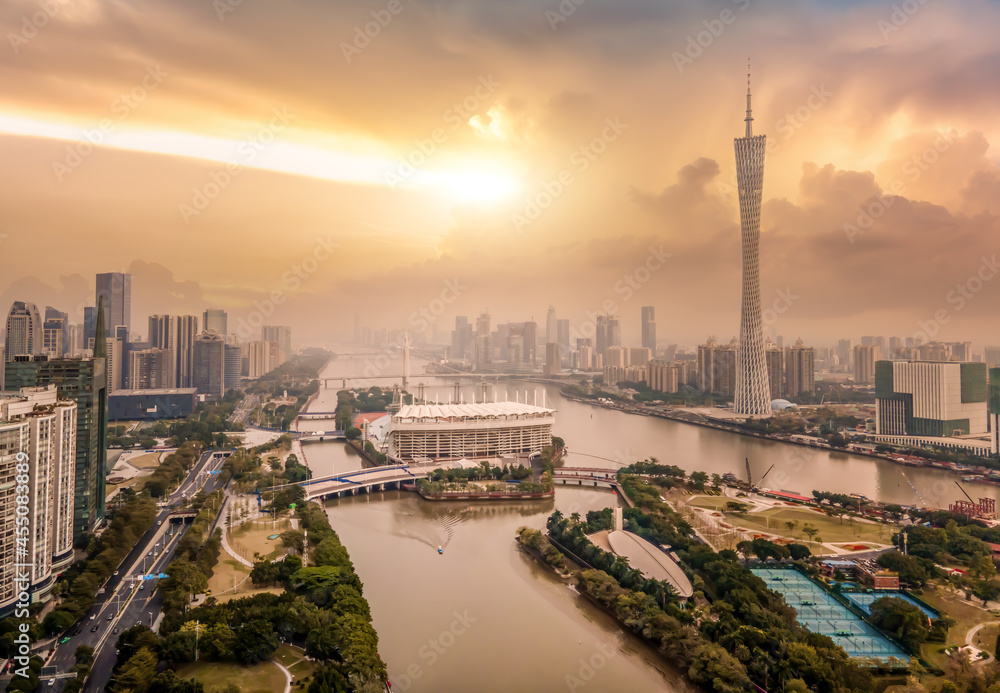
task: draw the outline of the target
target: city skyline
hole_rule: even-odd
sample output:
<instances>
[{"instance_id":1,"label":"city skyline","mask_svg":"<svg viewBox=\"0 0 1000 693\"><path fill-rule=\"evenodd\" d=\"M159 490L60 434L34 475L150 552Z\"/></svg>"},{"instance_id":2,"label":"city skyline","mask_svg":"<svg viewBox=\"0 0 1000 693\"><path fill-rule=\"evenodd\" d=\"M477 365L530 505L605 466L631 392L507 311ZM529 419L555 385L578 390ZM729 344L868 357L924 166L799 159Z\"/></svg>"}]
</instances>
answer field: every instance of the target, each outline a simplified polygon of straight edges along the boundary
<instances>
[{"instance_id":1,"label":"city skyline","mask_svg":"<svg viewBox=\"0 0 1000 693\"><path fill-rule=\"evenodd\" d=\"M357 291L379 323L403 325L455 281L464 288L447 313L474 315L488 304L498 319L542 319L549 303L576 325L611 299L623 314L655 304L662 338L691 345L738 322L738 214L729 137L740 103L743 60L753 53L758 125L770 134L763 211L762 302L779 332L813 343L877 329L909 337L931 325L943 339L988 342L997 268L991 245L1000 172L990 144L1000 139L992 104L982 96L999 9L978 3L974 23L961 6L922 5L902 21L879 2L854 3L848 13L824 2L788 10L773 3L720 3L717 8L623 3L612 12L587 6L554 20L540 7L508 8L500 22L489 5L446 6L433 22L427 4L411 3L355 55L356 30L372 20L368 9L343 7L233 8L220 18L211 6L187 7L146 0L136 12L93 4L55 17L17 50L9 99L0 110L0 136L10 152L2 174L8 218L2 237L0 305L21 299L76 314L95 272L132 273L134 321L152 314L197 314L216 304L244 319L275 291L284 297L272 320L293 326L305 343L330 344L351 337L344 296ZM138 42L126 27L157 22L185 31L213 66L208 71L169 41ZM79 64L52 46L73 45L77 29L107 45ZM0 9L0 23L19 36L24 14L16 1ZM297 80L292 86L265 62L295 60ZM55 190L64 204L43 210L33 201ZM13 264L40 247L46 248L45 263ZM441 56L444 45L464 58L456 65ZM230 59L232 51L254 54L252 65ZM659 266L643 283L636 279L649 262ZM429 70L438 76L431 85L415 77ZM303 45L324 46L303 61ZM196 74L211 90L192 89ZM620 51L594 51L603 40ZM80 69L100 79L74 79ZM67 83L54 90L52 73Z\"/></svg>"}]
</instances>

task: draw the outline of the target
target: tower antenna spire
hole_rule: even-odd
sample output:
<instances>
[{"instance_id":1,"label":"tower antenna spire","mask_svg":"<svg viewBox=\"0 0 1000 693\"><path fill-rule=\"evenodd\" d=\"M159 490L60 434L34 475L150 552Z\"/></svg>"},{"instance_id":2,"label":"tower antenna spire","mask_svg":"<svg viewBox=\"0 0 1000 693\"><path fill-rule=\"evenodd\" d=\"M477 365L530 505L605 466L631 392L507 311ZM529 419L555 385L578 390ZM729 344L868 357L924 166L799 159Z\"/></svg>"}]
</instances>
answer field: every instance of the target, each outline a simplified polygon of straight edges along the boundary
<instances>
[{"instance_id":1,"label":"tower antenna spire","mask_svg":"<svg viewBox=\"0 0 1000 693\"><path fill-rule=\"evenodd\" d=\"M746 130L745 137L752 137L752 123L753 121L751 105L751 88L750 79L751 75L750 66L750 58L748 55L748 62L747 83L748 87L747 92L747 106L745 122L746 122Z\"/></svg>"}]
</instances>

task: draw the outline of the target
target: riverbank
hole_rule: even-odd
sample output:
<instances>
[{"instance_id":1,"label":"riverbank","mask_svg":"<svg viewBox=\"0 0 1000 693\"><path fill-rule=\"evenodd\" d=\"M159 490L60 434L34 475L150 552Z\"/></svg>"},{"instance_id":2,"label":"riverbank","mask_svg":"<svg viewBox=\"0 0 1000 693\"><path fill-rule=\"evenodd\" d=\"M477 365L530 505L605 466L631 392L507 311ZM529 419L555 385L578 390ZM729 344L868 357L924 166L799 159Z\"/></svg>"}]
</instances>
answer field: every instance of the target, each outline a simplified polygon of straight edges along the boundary
<instances>
[{"instance_id":1,"label":"riverbank","mask_svg":"<svg viewBox=\"0 0 1000 693\"><path fill-rule=\"evenodd\" d=\"M963 478L965 482L1000 486L1000 478L968 477L970 471L980 471L966 466L896 453L880 453L852 447L838 448L825 444L820 444L788 435L765 433L743 429L738 426L705 418L704 415L688 411L675 411L652 408L640 405L609 401L602 401L564 394L561 395L568 400L604 409L640 416L659 418L749 437L831 452L837 452L891 462L899 466L940 470Z\"/></svg>"},{"instance_id":2,"label":"riverbank","mask_svg":"<svg viewBox=\"0 0 1000 693\"><path fill-rule=\"evenodd\" d=\"M429 493L420 488L418 484L405 484L402 489L416 493L423 499L429 501L486 501L537 500L553 499L555 495L554 486L546 491L534 492L504 492L448 491Z\"/></svg>"}]
</instances>

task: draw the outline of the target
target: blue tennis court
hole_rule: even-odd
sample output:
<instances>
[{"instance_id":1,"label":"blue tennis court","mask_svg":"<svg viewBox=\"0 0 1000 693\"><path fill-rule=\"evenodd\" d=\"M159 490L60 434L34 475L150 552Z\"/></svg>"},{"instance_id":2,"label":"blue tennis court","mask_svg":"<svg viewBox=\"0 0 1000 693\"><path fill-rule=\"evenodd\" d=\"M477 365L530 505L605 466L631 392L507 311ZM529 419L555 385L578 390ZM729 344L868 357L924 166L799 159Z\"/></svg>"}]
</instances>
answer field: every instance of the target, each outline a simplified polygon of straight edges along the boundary
<instances>
[{"instance_id":1,"label":"blue tennis court","mask_svg":"<svg viewBox=\"0 0 1000 693\"><path fill-rule=\"evenodd\" d=\"M936 619L940 617L940 614L934 610L922 604L903 592L883 591L884 592L862 593L843 592L843 595L848 599L870 614L870 605L877 599L884 597L894 597L902 599L918 607L931 619Z\"/></svg>"},{"instance_id":2,"label":"blue tennis court","mask_svg":"<svg viewBox=\"0 0 1000 693\"><path fill-rule=\"evenodd\" d=\"M764 580L769 588L783 595L787 603L796 610L799 623L810 631L829 636L846 651L850 657L866 657L886 660L892 657L907 660L909 656L902 650L875 630L807 577L796 571L766 568L750 568L751 572Z\"/></svg>"}]
</instances>

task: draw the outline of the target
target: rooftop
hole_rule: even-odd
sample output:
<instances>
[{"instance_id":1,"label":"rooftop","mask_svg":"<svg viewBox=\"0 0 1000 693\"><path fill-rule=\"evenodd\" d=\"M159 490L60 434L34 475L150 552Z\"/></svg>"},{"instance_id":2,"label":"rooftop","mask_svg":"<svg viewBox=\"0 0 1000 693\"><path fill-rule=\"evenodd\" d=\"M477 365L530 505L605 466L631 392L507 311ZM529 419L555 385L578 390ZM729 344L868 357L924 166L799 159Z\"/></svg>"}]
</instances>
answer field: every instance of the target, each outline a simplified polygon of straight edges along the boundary
<instances>
[{"instance_id":1,"label":"rooftop","mask_svg":"<svg viewBox=\"0 0 1000 693\"><path fill-rule=\"evenodd\" d=\"M197 388L159 388L157 389L145 389L137 390L121 389L110 392L110 396L114 397L133 396L153 396L178 394L193 395L197 393Z\"/></svg>"},{"instance_id":2,"label":"rooftop","mask_svg":"<svg viewBox=\"0 0 1000 693\"><path fill-rule=\"evenodd\" d=\"M554 414L555 410L549 408L517 402L500 402L449 404L427 404L403 405L393 419L428 419L451 420L488 419L524 416L540 416Z\"/></svg>"}]
</instances>

